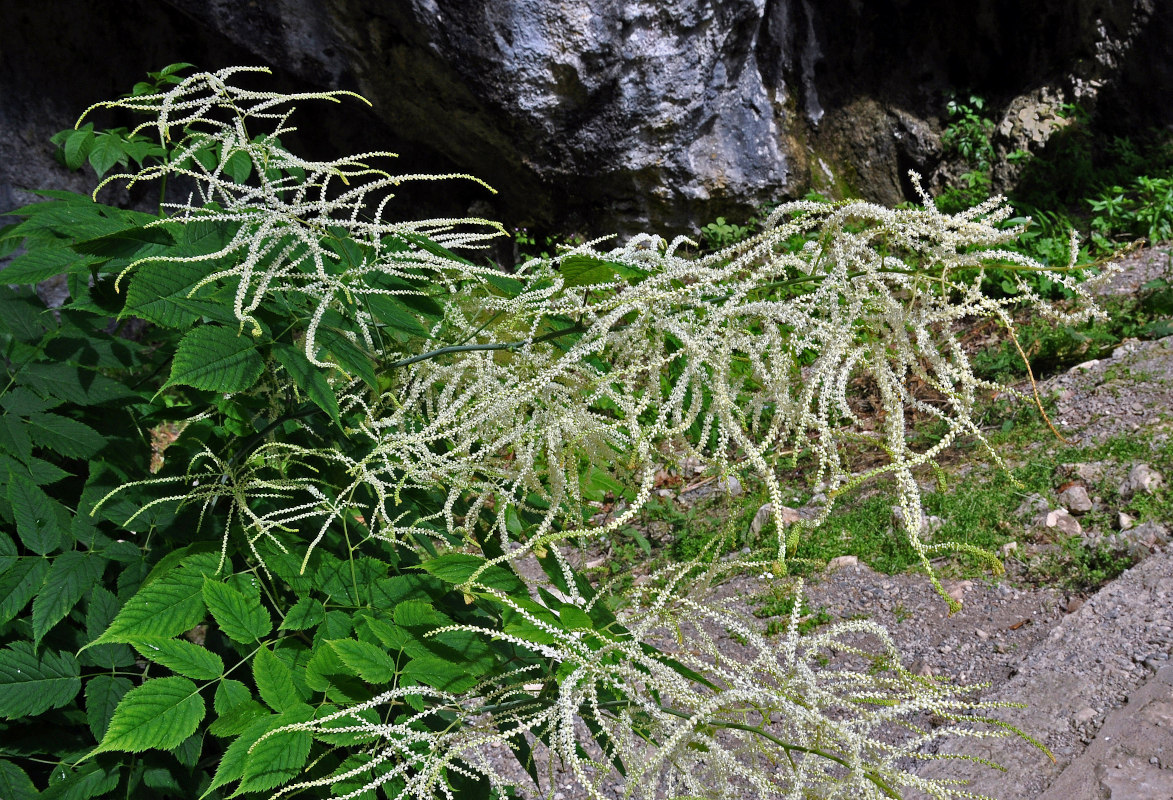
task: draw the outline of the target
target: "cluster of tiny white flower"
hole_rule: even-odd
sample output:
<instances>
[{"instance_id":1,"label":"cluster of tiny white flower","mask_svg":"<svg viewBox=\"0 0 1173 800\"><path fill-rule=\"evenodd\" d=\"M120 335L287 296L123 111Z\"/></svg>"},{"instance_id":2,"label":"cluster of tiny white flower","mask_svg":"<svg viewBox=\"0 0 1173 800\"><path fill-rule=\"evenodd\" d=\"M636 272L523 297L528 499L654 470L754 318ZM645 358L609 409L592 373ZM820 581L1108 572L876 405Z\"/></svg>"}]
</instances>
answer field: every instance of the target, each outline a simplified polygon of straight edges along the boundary
<instances>
[{"instance_id":1,"label":"cluster of tiny white flower","mask_svg":"<svg viewBox=\"0 0 1173 800\"><path fill-rule=\"evenodd\" d=\"M569 537L605 536L627 525L648 499L663 460L689 457L719 474L746 468L768 488L778 541L773 559L755 567L781 574L800 534L826 517L786 528L777 467L800 450L812 451L829 498L878 475L894 477L907 536L927 569L931 555L964 545L922 540L919 474L961 435L988 445L973 414L981 390L1015 391L976 378L956 333L962 321L995 318L1014 336L1009 307L1023 302L1059 321L1098 314L1084 283L1005 248L1023 229L1005 226L1011 210L997 198L958 215L941 214L926 195L922 206L894 210L863 202L791 202L776 207L757 235L705 258L687 255L688 240L643 235L605 252L594 242L524 266L513 277L459 258L448 248L479 246L498 230L483 220L382 221L392 188L426 176L393 176L365 164L379 153L331 162L301 161L279 145L292 101L333 95L280 95L232 88L228 70L190 78L164 94L109 104L154 114L162 142L181 126L189 142L170 163L145 169L131 181L183 174L202 188L164 224L199 220L240 224L233 241L204 261L240 256L204 281L236 281L235 313L242 329L260 334L255 312L268 296L299 294L315 306L304 335L305 355L318 366L332 367L340 408L357 426L358 455L265 444L238 465L207 454L184 480L199 480L190 499L228 498L251 543L306 519L322 520L320 537L355 498L370 498L361 512L371 536L411 545L417 536L473 536L487 517L504 553L484 566L549 551ZM947 687L905 673L883 631L865 623L845 623L813 636L799 636L796 617L781 643L770 642L730 612L688 599L680 590L683 566L651 600L635 598L632 628L622 637L549 630L553 645L516 640L565 666L553 701L516 702L524 675L444 700L464 723L440 734L415 724L380 725L360 720L360 711L424 690L403 688L301 728L347 719L386 748L379 752L416 798L440 791L442 770L474 769L502 782L477 750L524 735L541 734L593 796L618 759L627 764L629 795L860 797L914 785L941 798L963 793L918 779L896 766L942 732L919 730L909 717L926 710L960 723L940 730L968 730L970 704ZM385 335L368 298L429 296L440 287L445 314L428 331L443 347L411 354ZM994 300L980 292L984 268L997 264L1018 271L1045 270L1085 302L1077 312L1053 307L1020 281L1018 296ZM378 389L352 376L319 347L318 330L330 318L351 324L350 342L381 359ZM584 522L584 480L599 469L636 487L625 508L595 528ZM888 674L811 668L824 651L857 652L851 636L863 631L877 638ZM699 655L666 659L643 644L686 618L693 620L690 642ZM290 464L340 464L351 481L324 494L309 479L285 477ZM405 490L440 488L448 500L432 515L408 515L399 499ZM736 663L720 653L702 621L745 637L751 657ZM945 433L919 451L908 442L910 412L937 419ZM607 747L599 758L582 757L575 722L585 714ZM861 414L848 389L861 380L875 389L879 413ZM256 182L233 179L229 162L241 152L258 168ZM915 735L897 747L874 734L897 721ZM255 514L249 502L279 496L290 500L279 512ZM857 454L883 452L886 463L853 475ZM272 122L274 131L254 138L244 126L252 121ZM541 520L525 531L516 524L518 511ZM491 594L475 573L464 588Z\"/></svg>"}]
</instances>

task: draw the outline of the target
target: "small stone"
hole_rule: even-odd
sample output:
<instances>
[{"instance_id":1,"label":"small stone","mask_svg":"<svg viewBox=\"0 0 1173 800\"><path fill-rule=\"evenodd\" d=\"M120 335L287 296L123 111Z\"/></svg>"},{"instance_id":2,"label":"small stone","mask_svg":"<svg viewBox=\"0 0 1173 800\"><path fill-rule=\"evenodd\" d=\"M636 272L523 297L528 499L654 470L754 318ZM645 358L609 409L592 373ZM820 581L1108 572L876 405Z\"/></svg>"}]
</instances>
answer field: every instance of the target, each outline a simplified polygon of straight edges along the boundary
<instances>
[{"instance_id":1,"label":"small stone","mask_svg":"<svg viewBox=\"0 0 1173 800\"><path fill-rule=\"evenodd\" d=\"M1075 720L1078 725L1084 725L1094 719L1097 713L1094 708L1086 707L1075 713Z\"/></svg>"},{"instance_id":2,"label":"small stone","mask_svg":"<svg viewBox=\"0 0 1173 800\"><path fill-rule=\"evenodd\" d=\"M999 654L1004 654L1008 652L1008 649L1006 645L1002 643L996 643L994 647L995 652Z\"/></svg>"},{"instance_id":3,"label":"small stone","mask_svg":"<svg viewBox=\"0 0 1173 800\"><path fill-rule=\"evenodd\" d=\"M1088 486L1098 483L1103 477L1104 471L1103 462L1073 462L1060 465L1056 471L1058 478L1081 481Z\"/></svg>"},{"instance_id":4,"label":"small stone","mask_svg":"<svg viewBox=\"0 0 1173 800\"><path fill-rule=\"evenodd\" d=\"M1002 545L999 549L1000 555L1005 558L1017 552L1019 546L1017 541L1011 541Z\"/></svg>"},{"instance_id":5,"label":"small stone","mask_svg":"<svg viewBox=\"0 0 1173 800\"><path fill-rule=\"evenodd\" d=\"M836 557L830 560L827 565L826 570L831 572L848 567L854 566L858 566L858 556L850 555Z\"/></svg>"},{"instance_id":6,"label":"small stone","mask_svg":"<svg viewBox=\"0 0 1173 800\"><path fill-rule=\"evenodd\" d=\"M1122 531L1127 530L1133 526L1135 522L1135 518L1124 512L1118 512L1118 528Z\"/></svg>"},{"instance_id":7,"label":"small stone","mask_svg":"<svg viewBox=\"0 0 1173 800\"><path fill-rule=\"evenodd\" d=\"M1016 516L1034 518L1044 514L1049 510L1049 505L1045 499L1040 495L1036 493L1028 496L1014 512Z\"/></svg>"},{"instance_id":8,"label":"small stone","mask_svg":"<svg viewBox=\"0 0 1173 800\"><path fill-rule=\"evenodd\" d=\"M1066 604L1065 609L1068 614L1076 613L1084 604L1084 600L1078 597L1074 596L1068 599Z\"/></svg>"},{"instance_id":9,"label":"small stone","mask_svg":"<svg viewBox=\"0 0 1173 800\"><path fill-rule=\"evenodd\" d=\"M1063 491L1058 496L1058 501L1073 514L1083 514L1092 510L1092 502L1085 487L1077 484L1069 487Z\"/></svg>"},{"instance_id":10,"label":"small stone","mask_svg":"<svg viewBox=\"0 0 1173 800\"><path fill-rule=\"evenodd\" d=\"M765 503L756 512L750 527L752 535L757 535L769 523L774 520L774 508L772 503ZM790 525L803 519L797 509L783 505L781 513L783 525Z\"/></svg>"},{"instance_id":11,"label":"small stone","mask_svg":"<svg viewBox=\"0 0 1173 800\"><path fill-rule=\"evenodd\" d=\"M977 638L982 641L987 641L990 637L989 633L981 629L975 629L974 633Z\"/></svg>"},{"instance_id":12,"label":"small stone","mask_svg":"<svg viewBox=\"0 0 1173 800\"><path fill-rule=\"evenodd\" d=\"M738 478L731 475L718 480L717 486L718 490L727 493L728 495L736 497L743 493L743 488Z\"/></svg>"},{"instance_id":13,"label":"small stone","mask_svg":"<svg viewBox=\"0 0 1173 800\"><path fill-rule=\"evenodd\" d=\"M1149 521L1120 532L1119 538L1123 540L1124 547L1137 559L1142 559L1148 556L1155 548L1164 546L1169 543L1170 538L1168 529L1162 524Z\"/></svg>"},{"instance_id":14,"label":"small stone","mask_svg":"<svg viewBox=\"0 0 1173 800\"><path fill-rule=\"evenodd\" d=\"M918 676L923 677L930 677L934 674L932 669L928 662L923 659L918 659L909 666L909 671Z\"/></svg>"},{"instance_id":15,"label":"small stone","mask_svg":"<svg viewBox=\"0 0 1173 800\"><path fill-rule=\"evenodd\" d=\"M1082 528L1079 522L1065 509L1060 509L1049 511L1044 520L1045 527L1056 529L1065 535L1070 536L1079 536L1082 532Z\"/></svg>"},{"instance_id":16,"label":"small stone","mask_svg":"<svg viewBox=\"0 0 1173 800\"><path fill-rule=\"evenodd\" d=\"M962 580L951 585L946 584L948 596L960 603L964 595L973 585L972 581L967 580Z\"/></svg>"},{"instance_id":17,"label":"small stone","mask_svg":"<svg viewBox=\"0 0 1173 800\"><path fill-rule=\"evenodd\" d=\"M1152 495L1163 481L1162 475L1148 465L1142 463L1134 466L1130 471L1128 476L1119 488L1119 494L1121 498L1127 500L1140 493Z\"/></svg>"}]
</instances>

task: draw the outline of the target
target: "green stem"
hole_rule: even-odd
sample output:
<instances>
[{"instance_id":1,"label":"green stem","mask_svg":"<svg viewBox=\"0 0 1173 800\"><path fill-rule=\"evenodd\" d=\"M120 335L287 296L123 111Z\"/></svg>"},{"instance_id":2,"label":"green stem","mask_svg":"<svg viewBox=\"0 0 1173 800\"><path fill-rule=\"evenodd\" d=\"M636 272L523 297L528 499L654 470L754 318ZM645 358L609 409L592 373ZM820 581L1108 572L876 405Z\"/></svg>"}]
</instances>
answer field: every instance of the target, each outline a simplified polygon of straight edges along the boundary
<instances>
[{"instance_id":1,"label":"green stem","mask_svg":"<svg viewBox=\"0 0 1173 800\"><path fill-rule=\"evenodd\" d=\"M585 332L587 328L577 325L572 327L549 333L531 340L522 340L504 343L494 343L471 345L453 345L440 348L390 363L385 368L392 369L399 368L447 354L463 352L488 351L495 351L499 350L514 351L528 344L537 344L552 340L568 335Z\"/></svg>"}]
</instances>

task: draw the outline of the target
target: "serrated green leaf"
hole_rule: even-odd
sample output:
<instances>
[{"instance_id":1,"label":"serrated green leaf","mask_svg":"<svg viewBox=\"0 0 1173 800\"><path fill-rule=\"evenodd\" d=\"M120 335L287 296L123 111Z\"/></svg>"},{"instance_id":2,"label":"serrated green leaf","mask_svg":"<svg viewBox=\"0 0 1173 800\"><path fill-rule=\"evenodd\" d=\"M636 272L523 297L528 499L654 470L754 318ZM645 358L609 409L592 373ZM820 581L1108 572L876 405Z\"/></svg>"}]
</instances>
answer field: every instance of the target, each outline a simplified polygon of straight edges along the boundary
<instances>
[{"instance_id":1,"label":"serrated green leaf","mask_svg":"<svg viewBox=\"0 0 1173 800\"><path fill-rule=\"evenodd\" d=\"M453 624L452 620L442 613L438 611L427 601L413 600L407 600L397 605L393 613L395 623L403 627L431 630Z\"/></svg>"},{"instance_id":2,"label":"serrated green leaf","mask_svg":"<svg viewBox=\"0 0 1173 800\"><path fill-rule=\"evenodd\" d=\"M389 327L403 332L411 336L430 338L428 331L411 312L406 303L402 302L399 297L392 295L382 295L372 294L363 296L362 300L364 308L371 314L374 319Z\"/></svg>"},{"instance_id":3,"label":"serrated green leaf","mask_svg":"<svg viewBox=\"0 0 1173 800\"><path fill-rule=\"evenodd\" d=\"M206 611L202 591L205 574L214 575L219 560L217 554L200 553L191 556L177 568L171 570L141 588L123 607L105 632L91 644L114 642L128 643L143 637L172 637L189 630L204 619Z\"/></svg>"},{"instance_id":4,"label":"serrated green leaf","mask_svg":"<svg viewBox=\"0 0 1173 800\"><path fill-rule=\"evenodd\" d=\"M144 637L133 640L131 644L142 656L148 660L162 665L179 675L197 680L214 680L221 677L224 671L224 665L220 656L187 640L156 637L149 638Z\"/></svg>"},{"instance_id":5,"label":"serrated green leaf","mask_svg":"<svg viewBox=\"0 0 1173 800\"><path fill-rule=\"evenodd\" d=\"M341 426L337 398L322 370L311 363L302 351L284 343L278 343L273 346L273 355L285 370L298 388L316 405L328 414L335 424Z\"/></svg>"},{"instance_id":6,"label":"serrated green leaf","mask_svg":"<svg viewBox=\"0 0 1173 800\"><path fill-rule=\"evenodd\" d=\"M365 681L374 684L382 684L392 681L396 673L396 663L387 652L372 644L351 639L327 641L343 663Z\"/></svg>"},{"instance_id":7,"label":"serrated green leaf","mask_svg":"<svg viewBox=\"0 0 1173 800\"><path fill-rule=\"evenodd\" d=\"M66 165L72 170L77 170L84 164L94 140L93 124L88 124L83 128L70 132L64 142L63 149Z\"/></svg>"},{"instance_id":8,"label":"serrated green leaf","mask_svg":"<svg viewBox=\"0 0 1173 800\"><path fill-rule=\"evenodd\" d=\"M235 589L228 585L214 580L207 580L202 588L204 600L222 632L232 640L244 644L252 644L265 636L272 630L272 621L268 611L255 602L251 602Z\"/></svg>"},{"instance_id":9,"label":"serrated green leaf","mask_svg":"<svg viewBox=\"0 0 1173 800\"><path fill-rule=\"evenodd\" d=\"M122 139L118 135L103 132L97 135L90 149L88 160L100 178L116 164L125 159L122 147Z\"/></svg>"},{"instance_id":10,"label":"serrated green leaf","mask_svg":"<svg viewBox=\"0 0 1173 800\"><path fill-rule=\"evenodd\" d=\"M44 556L60 547L62 532L60 523L63 516L68 517L68 512L30 480L18 475L11 475L8 490L8 498L13 508L18 535L27 549Z\"/></svg>"},{"instance_id":11,"label":"serrated green leaf","mask_svg":"<svg viewBox=\"0 0 1173 800\"><path fill-rule=\"evenodd\" d=\"M193 681L180 677L166 677L147 680L143 685L128 691L115 710L105 735L93 753L108 751L139 752L154 748L167 750L177 746L194 733L205 714L205 705Z\"/></svg>"},{"instance_id":12,"label":"serrated green leaf","mask_svg":"<svg viewBox=\"0 0 1173 800\"><path fill-rule=\"evenodd\" d=\"M270 715L256 720L235 740L229 745L221 759L208 791L240 779L244 776L246 767L250 759L249 748L266 733L288 724L305 722L313 718L313 710L309 705L301 704L286 713Z\"/></svg>"},{"instance_id":13,"label":"serrated green leaf","mask_svg":"<svg viewBox=\"0 0 1173 800\"><path fill-rule=\"evenodd\" d=\"M360 378L371 388L377 388L377 379L372 358L360 347L350 340L339 330L323 326L317 329L316 344L325 354L325 359L319 352L319 359L336 363L345 371Z\"/></svg>"},{"instance_id":14,"label":"serrated green leaf","mask_svg":"<svg viewBox=\"0 0 1173 800\"><path fill-rule=\"evenodd\" d=\"M39 799L39 794L30 778L20 767L4 759L0 759L0 796L6 800L35 800Z\"/></svg>"},{"instance_id":15,"label":"serrated green leaf","mask_svg":"<svg viewBox=\"0 0 1173 800\"><path fill-rule=\"evenodd\" d=\"M238 792L250 792L267 791L290 781L300 773L308 757L312 740L307 731L284 731L271 734L257 742L248 755Z\"/></svg>"},{"instance_id":16,"label":"serrated green leaf","mask_svg":"<svg viewBox=\"0 0 1173 800\"><path fill-rule=\"evenodd\" d=\"M449 584L458 585L466 583L474 573L485 565L486 561L483 557L459 553L447 553L420 565L420 568ZM526 586L519 577L504 567L493 565L483 570L477 578L478 584L502 590L509 594L524 592Z\"/></svg>"},{"instance_id":17,"label":"serrated green leaf","mask_svg":"<svg viewBox=\"0 0 1173 800\"><path fill-rule=\"evenodd\" d=\"M290 668L267 647L260 647L256 653L253 663L253 675L261 699L275 711L279 712L287 710L302 703L302 699L295 686Z\"/></svg>"},{"instance_id":18,"label":"serrated green leaf","mask_svg":"<svg viewBox=\"0 0 1173 800\"><path fill-rule=\"evenodd\" d=\"M411 659L402 671L402 678L413 680L417 683L433 687L445 691L460 693L470 688L479 681L479 677L468 674L460 663L429 654L425 654Z\"/></svg>"},{"instance_id":19,"label":"serrated green leaf","mask_svg":"<svg viewBox=\"0 0 1173 800\"><path fill-rule=\"evenodd\" d=\"M106 439L91 427L68 417L56 414L38 413L27 416L27 429L33 441L37 446L49 449L69 458L88 459L100 451L106 444Z\"/></svg>"},{"instance_id":20,"label":"serrated green leaf","mask_svg":"<svg viewBox=\"0 0 1173 800\"><path fill-rule=\"evenodd\" d=\"M611 282L618 276L629 280L646 277L648 273L644 270L629 265L608 261L590 256L577 254L564 257L559 264L559 269L564 281L564 286L570 288L580 286Z\"/></svg>"},{"instance_id":21,"label":"serrated green leaf","mask_svg":"<svg viewBox=\"0 0 1173 800\"><path fill-rule=\"evenodd\" d=\"M0 331L5 331L21 342L32 344L38 343L46 332L57 327L52 314L36 296L30 293L10 296L5 292L0 292ZM6 393L3 399L5 407L9 407L10 398ZM6 282L12 266L8 266L4 271Z\"/></svg>"},{"instance_id":22,"label":"serrated green leaf","mask_svg":"<svg viewBox=\"0 0 1173 800\"><path fill-rule=\"evenodd\" d=\"M90 595L86 616L86 630L89 641L94 641L105 631L118 612L120 605L114 594L102 586L95 586ZM84 657L97 666L112 669L133 665L136 659L130 648L124 644L104 644L95 646L91 646L84 651Z\"/></svg>"},{"instance_id":23,"label":"serrated green leaf","mask_svg":"<svg viewBox=\"0 0 1173 800\"><path fill-rule=\"evenodd\" d=\"M314 627L322 622L325 618L325 612L323 604L318 600L302 596L286 615L280 626L281 630L302 630Z\"/></svg>"},{"instance_id":24,"label":"serrated green leaf","mask_svg":"<svg viewBox=\"0 0 1173 800\"><path fill-rule=\"evenodd\" d=\"M69 768L64 764L60 764L51 771L47 787L41 796L41 800L87 800L91 798L108 797L119 782L120 774L120 765L116 763L91 761L82 764L76 769Z\"/></svg>"},{"instance_id":25,"label":"serrated green leaf","mask_svg":"<svg viewBox=\"0 0 1173 800\"><path fill-rule=\"evenodd\" d=\"M16 641L0 652L0 717L11 719L38 715L49 709L60 707L70 702L81 689L79 664L72 654L48 651L37 654L29 641Z\"/></svg>"},{"instance_id":26,"label":"serrated green leaf","mask_svg":"<svg viewBox=\"0 0 1173 800\"><path fill-rule=\"evenodd\" d=\"M0 576L19 561L18 551L15 543L8 534L0 532Z\"/></svg>"},{"instance_id":27,"label":"serrated green leaf","mask_svg":"<svg viewBox=\"0 0 1173 800\"><path fill-rule=\"evenodd\" d=\"M32 607L32 624L34 639L34 646L38 646L43 636L72 609L86 592L97 583L105 567L105 560L95 554L69 551L54 558L42 589L34 599Z\"/></svg>"},{"instance_id":28,"label":"serrated green leaf","mask_svg":"<svg viewBox=\"0 0 1173 800\"><path fill-rule=\"evenodd\" d=\"M203 325L186 334L178 345L167 385L185 385L204 390L225 393L241 392L251 387L264 370L264 362L251 339L238 335L230 328L213 325Z\"/></svg>"},{"instance_id":29,"label":"serrated green leaf","mask_svg":"<svg viewBox=\"0 0 1173 800\"><path fill-rule=\"evenodd\" d=\"M19 559L8 571L0 575L0 625L7 623L23 610L28 601L39 591L44 582L49 570L49 561L43 558L25 557Z\"/></svg>"},{"instance_id":30,"label":"serrated green leaf","mask_svg":"<svg viewBox=\"0 0 1173 800\"><path fill-rule=\"evenodd\" d=\"M70 247L79 253L107 258L134 259L153 254L164 252L165 248L174 244L174 239L165 228L159 226L149 227L138 226L127 228L73 243Z\"/></svg>"},{"instance_id":31,"label":"serrated green leaf","mask_svg":"<svg viewBox=\"0 0 1173 800\"><path fill-rule=\"evenodd\" d=\"M85 691L86 714L88 723L95 740L99 741L104 737L116 707L133 685L128 678L106 674L99 674L92 677L86 682Z\"/></svg>"},{"instance_id":32,"label":"serrated green leaf","mask_svg":"<svg viewBox=\"0 0 1173 800\"><path fill-rule=\"evenodd\" d=\"M0 451L3 451L26 463L32 453L32 441L29 436L24 421L11 414L4 414L0 419Z\"/></svg>"},{"instance_id":33,"label":"serrated green leaf","mask_svg":"<svg viewBox=\"0 0 1173 800\"><path fill-rule=\"evenodd\" d=\"M184 328L197 322L204 314L199 313L206 301L189 295L197 284L206 277L211 269L210 265L196 262L157 262L142 265L132 275L127 292L125 312L157 324L173 328Z\"/></svg>"},{"instance_id":34,"label":"serrated green leaf","mask_svg":"<svg viewBox=\"0 0 1173 800\"><path fill-rule=\"evenodd\" d=\"M252 696L250 691L246 685L240 681L226 678L218 683L213 700L213 708L218 715L226 714L233 708L251 700Z\"/></svg>"},{"instance_id":35,"label":"serrated green leaf","mask_svg":"<svg viewBox=\"0 0 1173 800\"><path fill-rule=\"evenodd\" d=\"M121 383L98 372L74 364L36 363L27 365L22 372L25 384L44 396L59 399L82 406L104 405L109 403L144 400L144 396Z\"/></svg>"},{"instance_id":36,"label":"serrated green leaf","mask_svg":"<svg viewBox=\"0 0 1173 800\"><path fill-rule=\"evenodd\" d=\"M236 150L224 161L223 168L223 172L228 175L237 183L245 183L251 174L253 166L252 159L247 151L241 150Z\"/></svg>"},{"instance_id":37,"label":"serrated green leaf","mask_svg":"<svg viewBox=\"0 0 1173 800\"><path fill-rule=\"evenodd\" d=\"M249 699L243 703L234 706L227 711L219 715L217 719L208 726L208 733L221 738L236 736L245 732L256 719L271 716L271 711L256 700Z\"/></svg>"}]
</instances>

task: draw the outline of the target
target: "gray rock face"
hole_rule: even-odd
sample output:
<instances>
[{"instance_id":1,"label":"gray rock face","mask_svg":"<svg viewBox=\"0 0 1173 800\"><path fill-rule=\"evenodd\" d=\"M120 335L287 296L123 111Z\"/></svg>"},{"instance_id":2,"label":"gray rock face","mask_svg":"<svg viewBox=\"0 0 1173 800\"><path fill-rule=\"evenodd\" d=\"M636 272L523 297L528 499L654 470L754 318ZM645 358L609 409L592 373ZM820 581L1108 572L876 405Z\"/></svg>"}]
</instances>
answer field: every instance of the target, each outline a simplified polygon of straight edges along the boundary
<instances>
[{"instance_id":1,"label":"gray rock face","mask_svg":"<svg viewBox=\"0 0 1173 800\"><path fill-rule=\"evenodd\" d=\"M402 169L476 173L501 191L496 197L450 189L419 201L419 206L485 204L477 211L516 223L595 232L652 227L663 232L689 231L720 214L742 219L764 201L797 196L812 188L893 203L913 197L906 170L917 169L929 179L941 166L940 121L946 89L966 86L996 101L1004 116L1003 149L1039 148L1058 126L1051 114L1056 103L1105 96L1125 115L1142 108L1146 119L1173 111L1151 100L1173 88L1173 37L1160 35L1170 24L1152 0L1082 0L1013 6L994 0L955 4L918 0L827 0L564 0L276 0L264 4L223 0L126 0L115 19L104 5L68 0L48 5L0 0L9 35L0 60L0 211L17 203L13 187L63 185L43 140L91 102L122 92L145 72L179 56L209 69L233 63L269 63L279 87L356 88L374 103L373 117L345 110L320 115L302 130L325 126L320 147L333 153L395 148L404 154Z\"/></svg>"}]
</instances>

